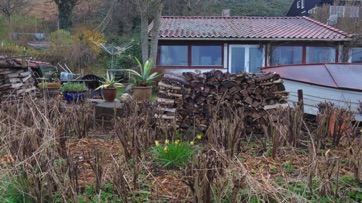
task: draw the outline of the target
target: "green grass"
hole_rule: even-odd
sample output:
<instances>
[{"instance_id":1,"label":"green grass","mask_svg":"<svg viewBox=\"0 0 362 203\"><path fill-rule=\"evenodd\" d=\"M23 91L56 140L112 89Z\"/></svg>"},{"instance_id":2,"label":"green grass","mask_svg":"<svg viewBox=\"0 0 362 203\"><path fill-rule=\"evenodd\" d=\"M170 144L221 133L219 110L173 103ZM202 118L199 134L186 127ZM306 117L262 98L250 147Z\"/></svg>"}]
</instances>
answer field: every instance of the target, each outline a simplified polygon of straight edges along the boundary
<instances>
[{"instance_id":1,"label":"green grass","mask_svg":"<svg viewBox=\"0 0 362 203\"><path fill-rule=\"evenodd\" d=\"M32 198L28 195L27 194L29 184L28 184L26 179L25 179L21 176L20 175L17 179L9 178L8 177L4 179L0 180L0 202L5 203L21 203L25 202L27 203L31 203L35 202L33 198Z\"/></svg>"}]
</instances>

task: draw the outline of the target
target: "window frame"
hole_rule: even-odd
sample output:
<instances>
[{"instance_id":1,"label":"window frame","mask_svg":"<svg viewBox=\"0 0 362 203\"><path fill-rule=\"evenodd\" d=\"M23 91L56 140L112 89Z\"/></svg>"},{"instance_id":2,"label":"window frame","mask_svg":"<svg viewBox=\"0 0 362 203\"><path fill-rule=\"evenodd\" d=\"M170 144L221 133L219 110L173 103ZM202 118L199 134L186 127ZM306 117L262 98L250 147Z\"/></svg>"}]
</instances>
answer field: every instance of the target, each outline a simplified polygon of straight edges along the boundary
<instances>
[{"instance_id":1,"label":"window frame","mask_svg":"<svg viewBox=\"0 0 362 203\"><path fill-rule=\"evenodd\" d=\"M325 46L318 46L306 45L305 48L306 49L305 54L305 63L307 64L307 49L308 47L317 48L334 48L335 50L334 62L333 61L331 62L311 62L314 63L335 63L338 62L338 49L337 47ZM308 62L309 65L311 63L309 62Z\"/></svg>"},{"instance_id":2,"label":"window frame","mask_svg":"<svg viewBox=\"0 0 362 203\"><path fill-rule=\"evenodd\" d=\"M189 51L190 51L188 46L187 45L183 45L180 44L176 45L159 45L158 48L157 62L156 65L159 66L163 67L166 66L175 67L173 66L180 67L185 67L189 66ZM186 54L187 64L185 65L160 65L161 59L161 47L163 46L179 46L186 47L187 52Z\"/></svg>"},{"instance_id":3,"label":"window frame","mask_svg":"<svg viewBox=\"0 0 362 203\"><path fill-rule=\"evenodd\" d=\"M276 46L272 46L272 51L270 56L271 58L271 62L272 66L285 65L289 65L287 64L277 64L279 65L274 64L273 60L274 50L275 47L300 47L302 48L301 57L301 63L305 62L304 61L304 58L305 54L304 45L278 45Z\"/></svg>"},{"instance_id":4,"label":"window frame","mask_svg":"<svg viewBox=\"0 0 362 203\"><path fill-rule=\"evenodd\" d=\"M329 46L326 44L322 45L304 44L281 44L279 45L272 45L271 49L270 58L270 64L273 66L279 66L277 65L273 65L273 53L274 47L289 46L301 46L302 48L302 63L300 64L307 64L306 62L307 54L307 50L306 52L307 47L327 47L334 48L336 51L335 59L334 61L336 62L319 62L322 63L337 63L338 61L339 50L337 45L333 46ZM285 64L288 65L294 65L292 64Z\"/></svg>"},{"instance_id":5,"label":"window frame","mask_svg":"<svg viewBox=\"0 0 362 203\"><path fill-rule=\"evenodd\" d=\"M353 53L353 49L359 49L362 53L362 47L352 47L350 50L350 56L348 62L351 63L362 63L362 62L353 62L352 59Z\"/></svg>"},{"instance_id":6,"label":"window frame","mask_svg":"<svg viewBox=\"0 0 362 203\"><path fill-rule=\"evenodd\" d=\"M219 67L223 66L223 46L213 45L190 45L190 49L191 51L190 53L191 57L189 63L190 61L190 66L193 67L200 67L204 66L211 67ZM206 46L213 47L219 47L221 51L221 64L219 65L193 65L193 53L192 48L195 47L208 47Z\"/></svg>"},{"instance_id":7,"label":"window frame","mask_svg":"<svg viewBox=\"0 0 362 203\"><path fill-rule=\"evenodd\" d=\"M163 43L158 45L158 50L157 61L156 65L159 67L164 67L177 69L178 68L183 69L187 68L192 69L218 69L225 68L224 53L224 44L222 43L210 43L206 44L201 42L202 43L194 43L190 44L189 42L183 42L185 43L179 42L175 42L171 43ZM221 65L214 66L208 65L192 65L192 46L219 46L221 50ZM161 46L187 46L188 54L187 52L188 57L187 61L187 65L183 66L177 65L179 66L165 65L160 65Z\"/></svg>"}]
</instances>

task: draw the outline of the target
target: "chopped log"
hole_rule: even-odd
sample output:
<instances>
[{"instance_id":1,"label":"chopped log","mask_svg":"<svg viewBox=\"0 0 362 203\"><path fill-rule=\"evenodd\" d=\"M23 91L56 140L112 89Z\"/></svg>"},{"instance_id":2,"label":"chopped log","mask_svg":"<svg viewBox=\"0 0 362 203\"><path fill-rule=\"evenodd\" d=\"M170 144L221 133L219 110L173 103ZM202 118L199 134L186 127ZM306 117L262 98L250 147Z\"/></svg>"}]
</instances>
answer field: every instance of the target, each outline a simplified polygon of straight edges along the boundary
<instances>
[{"instance_id":1,"label":"chopped log","mask_svg":"<svg viewBox=\"0 0 362 203\"><path fill-rule=\"evenodd\" d=\"M19 73L19 76L24 77L32 75L31 74L31 72L29 71L25 72L23 72Z\"/></svg>"},{"instance_id":2,"label":"chopped log","mask_svg":"<svg viewBox=\"0 0 362 203\"><path fill-rule=\"evenodd\" d=\"M28 80L33 76L29 75L27 76L26 77L21 79L22 82L24 82Z\"/></svg>"},{"instance_id":3,"label":"chopped log","mask_svg":"<svg viewBox=\"0 0 362 203\"><path fill-rule=\"evenodd\" d=\"M183 95L181 94L172 93L161 90L160 89L159 93L162 93L169 96L181 98Z\"/></svg>"},{"instance_id":4,"label":"chopped log","mask_svg":"<svg viewBox=\"0 0 362 203\"><path fill-rule=\"evenodd\" d=\"M284 82L283 79L278 79L278 80L267 82L260 83L260 85L265 86L276 84L283 83Z\"/></svg>"},{"instance_id":5,"label":"chopped log","mask_svg":"<svg viewBox=\"0 0 362 203\"><path fill-rule=\"evenodd\" d=\"M175 113L176 112L176 108L166 108L158 107L157 110L171 112Z\"/></svg>"},{"instance_id":6,"label":"chopped log","mask_svg":"<svg viewBox=\"0 0 362 203\"><path fill-rule=\"evenodd\" d=\"M171 120L175 119L175 116L162 115L156 114L154 116L155 118L159 118Z\"/></svg>"},{"instance_id":7,"label":"chopped log","mask_svg":"<svg viewBox=\"0 0 362 203\"><path fill-rule=\"evenodd\" d=\"M177 76L169 74L165 74L163 78L163 79L167 80L176 81L179 83L183 84L184 85L189 83L183 78L178 76Z\"/></svg>"},{"instance_id":8,"label":"chopped log","mask_svg":"<svg viewBox=\"0 0 362 203\"><path fill-rule=\"evenodd\" d=\"M266 105L264 106L264 110L274 109L279 108L285 108L289 106L289 104L287 103L276 103L278 104Z\"/></svg>"},{"instance_id":9,"label":"chopped log","mask_svg":"<svg viewBox=\"0 0 362 203\"><path fill-rule=\"evenodd\" d=\"M6 70L0 70L0 75L6 75L12 73L9 69L4 69Z\"/></svg>"},{"instance_id":10,"label":"chopped log","mask_svg":"<svg viewBox=\"0 0 362 203\"><path fill-rule=\"evenodd\" d=\"M165 87L170 89L181 90L181 87L177 86L174 86L166 84L163 82L159 82L158 85L162 87Z\"/></svg>"},{"instance_id":11,"label":"chopped log","mask_svg":"<svg viewBox=\"0 0 362 203\"><path fill-rule=\"evenodd\" d=\"M175 102L175 100L171 99L157 98L157 100L156 101L160 103L169 104L174 104Z\"/></svg>"}]
</instances>

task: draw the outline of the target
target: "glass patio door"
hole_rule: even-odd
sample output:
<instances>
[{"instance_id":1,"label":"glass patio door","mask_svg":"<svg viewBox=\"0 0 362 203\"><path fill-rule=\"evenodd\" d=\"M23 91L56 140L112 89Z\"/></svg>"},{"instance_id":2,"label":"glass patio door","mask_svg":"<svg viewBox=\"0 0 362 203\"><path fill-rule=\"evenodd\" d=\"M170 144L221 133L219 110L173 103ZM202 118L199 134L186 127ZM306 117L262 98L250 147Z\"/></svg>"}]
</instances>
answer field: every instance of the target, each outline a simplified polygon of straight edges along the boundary
<instances>
[{"instance_id":1,"label":"glass patio door","mask_svg":"<svg viewBox=\"0 0 362 203\"><path fill-rule=\"evenodd\" d=\"M264 60L264 49L257 45L230 45L229 48L229 69L231 73L244 72L258 73L260 71L259 67L263 66Z\"/></svg>"}]
</instances>

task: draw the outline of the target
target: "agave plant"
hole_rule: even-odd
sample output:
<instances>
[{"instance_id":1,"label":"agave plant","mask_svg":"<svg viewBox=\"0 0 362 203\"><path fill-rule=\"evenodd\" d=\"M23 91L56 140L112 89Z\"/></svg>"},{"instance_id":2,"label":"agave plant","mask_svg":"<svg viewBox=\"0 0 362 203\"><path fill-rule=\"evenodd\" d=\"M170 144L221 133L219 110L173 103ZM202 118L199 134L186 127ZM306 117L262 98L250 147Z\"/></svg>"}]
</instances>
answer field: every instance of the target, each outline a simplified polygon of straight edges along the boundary
<instances>
[{"instance_id":1,"label":"agave plant","mask_svg":"<svg viewBox=\"0 0 362 203\"><path fill-rule=\"evenodd\" d=\"M101 85L94 90L109 88L116 88L123 87L123 84L116 80L115 75L111 73L107 73L105 77L103 76L102 78L104 79L101 81L99 81L103 84Z\"/></svg>"},{"instance_id":2,"label":"agave plant","mask_svg":"<svg viewBox=\"0 0 362 203\"><path fill-rule=\"evenodd\" d=\"M151 85L154 81L154 79L160 76L160 74L156 72L155 72L151 74L151 70L153 66L153 61L151 60L147 60L144 65L143 67L141 63L137 58L135 58L139 66L140 70L140 72L130 69L128 69L124 70L130 72L133 76L133 78L135 86L147 86Z\"/></svg>"}]
</instances>

